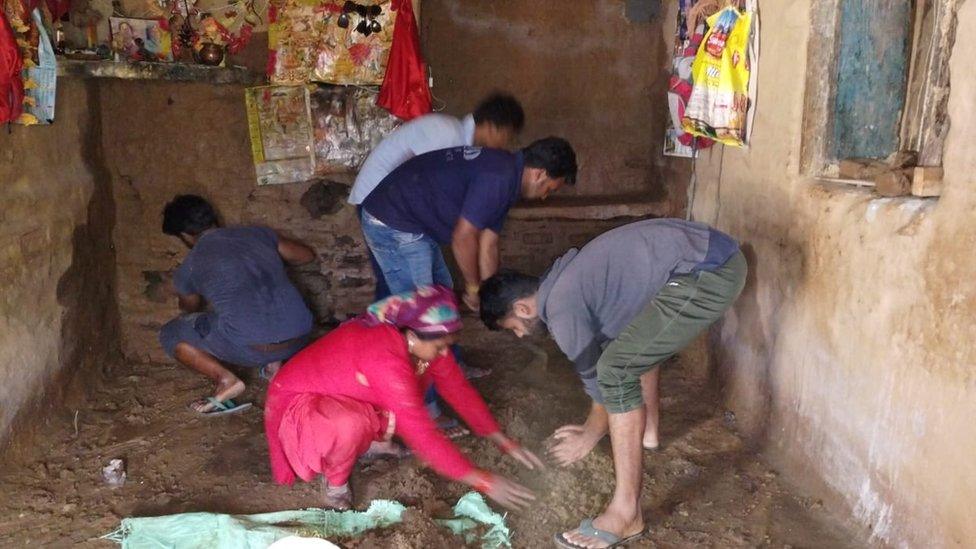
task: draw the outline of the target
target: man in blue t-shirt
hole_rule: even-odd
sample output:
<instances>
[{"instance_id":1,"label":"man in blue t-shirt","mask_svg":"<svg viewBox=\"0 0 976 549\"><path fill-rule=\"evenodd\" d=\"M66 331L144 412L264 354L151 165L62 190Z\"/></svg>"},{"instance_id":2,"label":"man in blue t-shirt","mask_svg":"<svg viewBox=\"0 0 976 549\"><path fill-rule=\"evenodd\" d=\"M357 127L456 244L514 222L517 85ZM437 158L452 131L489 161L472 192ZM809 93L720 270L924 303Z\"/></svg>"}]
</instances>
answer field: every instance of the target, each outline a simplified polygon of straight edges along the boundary
<instances>
[{"instance_id":1,"label":"man in blue t-shirt","mask_svg":"<svg viewBox=\"0 0 976 549\"><path fill-rule=\"evenodd\" d=\"M231 401L245 390L244 383L220 362L245 367L261 367L265 375L271 376L281 363L302 348L313 323L312 315L298 291L287 277L284 263L295 265L307 263L314 259L315 253L305 245L278 235L272 230L264 227L241 227L219 228L214 210L206 200L196 195L179 195L164 208L163 232L181 239L192 250L174 273L173 282L183 314L163 326L160 332L160 341L167 354L186 366L205 375L215 383L214 395L191 403L191 408L201 413L210 414L242 409Z\"/></svg>"},{"instance_id":2,"label":"man in blue t-shirt","mask_svg":"<svg viewBox=\"0 0 976 549\"><path fill-rule=\"evenodd\" d=\"M478 307L478 290L482 281L498 270L498 239L509 209L520 198L543 199L565 184L574 184L577 168L575 154L569 143L562 138L550 137L536 141L517 153L477 147L456 147L422 154L405 162L387 176L363 203L363 229L367 244L376 257L392 293L401 293L422 285L439 284L452 287L452 279L438 245L450 244L465 284L464 302L473 309Z\"/></svg>"}]
</instances>

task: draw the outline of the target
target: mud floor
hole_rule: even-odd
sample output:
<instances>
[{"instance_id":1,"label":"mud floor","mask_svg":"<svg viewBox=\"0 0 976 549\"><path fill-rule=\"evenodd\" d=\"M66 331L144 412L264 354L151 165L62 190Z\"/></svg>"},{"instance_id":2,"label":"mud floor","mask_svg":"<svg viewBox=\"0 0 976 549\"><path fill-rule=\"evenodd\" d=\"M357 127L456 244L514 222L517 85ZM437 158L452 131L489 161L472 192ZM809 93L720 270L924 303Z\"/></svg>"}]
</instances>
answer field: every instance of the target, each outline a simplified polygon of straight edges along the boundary
<instances>
[{"instance_id":1,"label":"mud floor","mask_svg":"<svg viewBox=\"0 0 976 549\"><path fill-rule=\"evenodd\" d=\"M317 506L317 483L282 487L271 483L259 407L237 416L200 419L186 410L186 403L209 389L202 380L173 365L128 365L83 408L60 419L33 461L5 464L0 473L0 546L114 546L98 537L117 528L120 518L197 511L248 513ZM645 454L643 508L652 531L641 547L865 547L862 535L847 528L819 502L791 491L735 434L733 416L722 411L715 393L686 377L679 361L673 361L662 375L662 450ZM471 364L494 367L494 374L476 382L507 432L540 451L545 438L559 425L583 420L587 403L569 366L548 342L539 347L472 327L462 338ZM490 444L468 438L461 444L477 463L518 478L541 495L537 507L526 513L508 515L516 547L549 547L553 533L599 511L613 489L613 473L607 440L588 457L569 469L527 473L501 457ZM358 470L352 482L358 506L363 509L371 498L395 498L411 507L402 525L353 540L338 540L346 547L461 547L464 543L434 526L432 518L445 515L465 488L445 481L413 460L375 463ZM125 458L129 477L124 487L113 489L102 484L100 469L110 458ZM245 398L261 405L263 383L251 382Z\"/></svg>"}]
</instances>

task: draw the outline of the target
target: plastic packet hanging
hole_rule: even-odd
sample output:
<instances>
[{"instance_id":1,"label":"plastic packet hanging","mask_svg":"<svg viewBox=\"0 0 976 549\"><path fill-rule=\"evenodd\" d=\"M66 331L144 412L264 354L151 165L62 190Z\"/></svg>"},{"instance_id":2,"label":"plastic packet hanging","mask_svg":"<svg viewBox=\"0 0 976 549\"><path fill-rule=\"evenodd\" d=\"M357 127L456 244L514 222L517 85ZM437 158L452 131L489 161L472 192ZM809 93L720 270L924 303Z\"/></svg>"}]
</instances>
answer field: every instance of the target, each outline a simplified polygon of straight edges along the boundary
<instances>
[{"instance_id":1,"label":"plastic packet hanging","mask_svg":"<svg viewBox=\"0 0 976 549\"><path fill-rule=\"evenodd\" d=\"M751 59L749 44L751 36L753 12L749 10L742 11L730 6L718 12L708 19L709 30L699 47L692 68L693 87L682 121L683 130L690 134L710 138L727 145L744 146L746 142L750 87Z\"/></svg>"}]
</instances>

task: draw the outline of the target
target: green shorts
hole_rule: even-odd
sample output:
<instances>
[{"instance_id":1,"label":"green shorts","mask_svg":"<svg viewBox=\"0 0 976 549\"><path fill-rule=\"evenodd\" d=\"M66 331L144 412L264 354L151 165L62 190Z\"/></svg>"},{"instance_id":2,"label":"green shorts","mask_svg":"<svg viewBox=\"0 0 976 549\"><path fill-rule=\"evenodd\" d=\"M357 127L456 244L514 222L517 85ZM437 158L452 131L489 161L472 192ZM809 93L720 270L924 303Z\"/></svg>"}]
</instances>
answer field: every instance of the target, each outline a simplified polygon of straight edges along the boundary
<instances>
[{"instance_id":1,"label":"green shorts","mask_svg":"<svg viewBox=\"0 0 976 549\"><path fill-rule=\"evenodd\" d=\"M597 377L607 411L611 413L624 413L640 407L642 403L640 376L656 367L691 343L698 335L722 316L735 300L744 286L747 270L745 258L739 251L718 268L672 277L630 324L604 349L597 363Z\"/></svg>"}]
</instances>

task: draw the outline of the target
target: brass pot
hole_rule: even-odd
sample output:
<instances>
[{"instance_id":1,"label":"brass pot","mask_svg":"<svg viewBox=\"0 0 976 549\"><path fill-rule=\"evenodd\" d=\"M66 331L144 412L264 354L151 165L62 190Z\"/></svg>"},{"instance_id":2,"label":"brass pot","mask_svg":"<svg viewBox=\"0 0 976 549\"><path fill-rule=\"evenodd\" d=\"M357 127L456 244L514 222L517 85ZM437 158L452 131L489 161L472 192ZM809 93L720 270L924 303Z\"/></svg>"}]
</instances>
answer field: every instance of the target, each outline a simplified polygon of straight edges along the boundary
<instances>
[{"instance_id":1,"label":"brass pot","mask_svg":"<svg viewBox=\"0 0 976 549\"><path fill-rule=\"evenodd\" d=\"M196 53L197 61L201 64L212 66L219 66L224 57L224 47L213 43L208 42L201 45L200 50Z\"/></svg>"}]
</instances>

